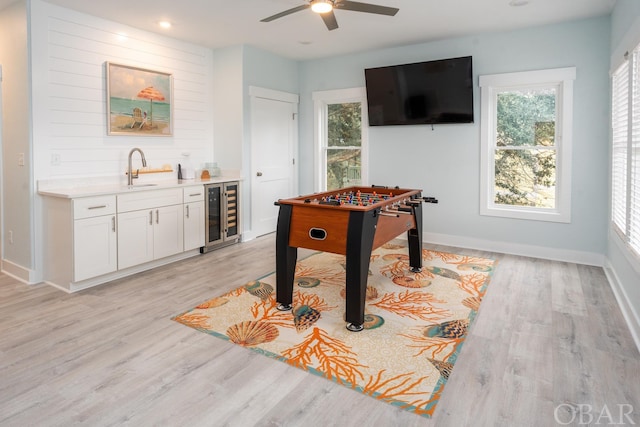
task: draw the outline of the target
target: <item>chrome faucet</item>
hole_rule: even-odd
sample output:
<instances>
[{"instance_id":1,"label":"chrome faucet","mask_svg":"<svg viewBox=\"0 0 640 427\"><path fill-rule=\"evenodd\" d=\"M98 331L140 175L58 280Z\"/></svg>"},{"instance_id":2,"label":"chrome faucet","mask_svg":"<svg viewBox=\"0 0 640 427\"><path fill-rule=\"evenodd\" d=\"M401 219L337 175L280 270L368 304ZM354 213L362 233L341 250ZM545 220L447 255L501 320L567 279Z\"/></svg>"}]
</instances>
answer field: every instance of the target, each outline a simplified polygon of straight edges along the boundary
<instances>
[{"instance_id":1,"label":"chrome faucet","mask_svg":"<svg viewBox=\"0 0 640 427\"><path fill-rule=\"evenodd\" d=\"M136 172L135 176L133 175L132 170L132 156L135 151L140 152L143 167L147 166L146 160L144 154L140 148L134 148L129 152L128 157L128 172L127 170L128 178L127 176L128 182L128 186L132 186L133 184L133 180L134 178L138 178L138 169Z\"/></svg>"}]
</instances>

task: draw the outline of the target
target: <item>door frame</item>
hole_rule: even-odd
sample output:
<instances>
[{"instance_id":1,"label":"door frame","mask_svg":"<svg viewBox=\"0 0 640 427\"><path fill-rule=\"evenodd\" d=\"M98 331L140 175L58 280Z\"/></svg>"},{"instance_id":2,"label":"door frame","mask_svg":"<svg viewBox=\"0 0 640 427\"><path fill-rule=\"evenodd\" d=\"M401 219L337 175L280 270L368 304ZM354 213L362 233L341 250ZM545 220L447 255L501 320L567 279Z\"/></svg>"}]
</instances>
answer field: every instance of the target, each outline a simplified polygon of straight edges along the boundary
<instances>
[{"instance_id":1,"label":"door frame","mask_svg":"<svg viewBox=\"0 0 640 427\"><path fill-rule=\"evenodd\" d=\"M294 162L292 181L292 193L297 195L298 191L299 172L298 167L299 163L298 154L298 139L299 135L298 122L299 95L292 93L270 89L254 86L249 86L250 106L249 118L250 163L251 164L249 178L247 183L250 188L250 219L246 223L251 225L251 230L243 230L243 241L252 239L256 237L254 230L255 209L253 191L253 184L254 178L257 172L257 167L254 160L253 151L253 147L254 139L252 134L253 130L253 117L254 99L259 98L290 103L293 108L292 129L293 129L290 147Z\"/></svg>"}]
</instances>

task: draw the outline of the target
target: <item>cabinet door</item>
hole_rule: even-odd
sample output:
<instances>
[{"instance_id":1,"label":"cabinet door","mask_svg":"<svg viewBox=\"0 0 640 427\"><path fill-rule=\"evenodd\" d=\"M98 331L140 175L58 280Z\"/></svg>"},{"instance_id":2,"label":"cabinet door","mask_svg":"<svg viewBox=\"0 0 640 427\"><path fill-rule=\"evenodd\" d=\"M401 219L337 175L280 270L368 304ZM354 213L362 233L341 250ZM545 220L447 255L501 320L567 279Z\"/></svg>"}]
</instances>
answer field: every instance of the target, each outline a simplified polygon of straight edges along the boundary
<instances>
[{"instance_id":1,"label":"cabinet door","mask_svg":"<svg viewBox=\"0 0 640 427\"><path fill-rule=\"evenodd\" d=\"M116 219L115 215L109 215L83 219L74 221L73 241L74 259L74 272L73 281L75 282L113 272L117 270L117 249L116 226Z\"/></svg>"},{"instance_id":2,"label":"cabinet door","mask_svg":"<svg viewBox=\"0 0 640 427\"><path fill-rule=\"evenodd\" d=\"M178 205L168 206L153 209L154 232L153 235L153 258L157 259L183 252L184 243L183 238L184 234L183 221L183 204Z\"/></svg>"},{"instance_id":3,"label":"cabinet door","mask_svg":"<svg viewBox=\"0 0 640 427\"><path fill-rule=\"evenodd\" d=\"M154 239L153 232L153 226L155 218L155 210L148 209L148 210L135 211L118 214L118 245L118 268L122 269L153 260Z\"/></svg>"},{"instance_id":4,"label":"cabinet door","mask_svg":"<svg viewBox=\"0 0 640 427\"><path fill-rule=\"evenodd\" d=\"M204 201L196 202L184 204L184 250L186 251L204 246L205 242L205 210Z\"/></svg>"}]
</instances>

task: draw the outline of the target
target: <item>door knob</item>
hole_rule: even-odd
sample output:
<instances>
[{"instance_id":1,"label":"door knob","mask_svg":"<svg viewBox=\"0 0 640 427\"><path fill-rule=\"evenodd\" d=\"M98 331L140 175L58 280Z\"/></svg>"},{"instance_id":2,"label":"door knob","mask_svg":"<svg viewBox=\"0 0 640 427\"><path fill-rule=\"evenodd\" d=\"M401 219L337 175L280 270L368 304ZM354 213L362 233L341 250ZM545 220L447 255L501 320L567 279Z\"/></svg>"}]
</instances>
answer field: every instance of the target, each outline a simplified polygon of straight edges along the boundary
<instances>
[{"instance_id":1,"label":"door knob","mask_svg":"<svg viewBox=\"0 0 640 427\"><path fill-rule=\"evenodd\" d=\"M263 175L262 172L257 172L256 176L260 177L261 176Z\"/></svg>"}]
</instances>

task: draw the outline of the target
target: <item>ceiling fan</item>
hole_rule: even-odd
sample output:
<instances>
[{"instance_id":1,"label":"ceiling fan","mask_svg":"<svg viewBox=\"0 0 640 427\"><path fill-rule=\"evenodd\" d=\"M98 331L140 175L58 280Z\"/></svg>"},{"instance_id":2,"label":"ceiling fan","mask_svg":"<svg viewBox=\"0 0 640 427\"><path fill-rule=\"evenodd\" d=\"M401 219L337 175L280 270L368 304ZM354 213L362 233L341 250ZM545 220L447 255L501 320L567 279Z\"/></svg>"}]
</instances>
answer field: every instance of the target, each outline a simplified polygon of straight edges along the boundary
<instances>
[{"instance_id":1,"label":"ceiling fan","mask_svg":"<svg viewBox=\"0 0 640 427\"><path fill-rule=\"evenodd\" d=\"M381 15L394 16L400 9L395 8L346 0L307 0L307 4L301 5L284 11L269 17L263 19L259 22L269 22L282 17L310 8L321 16L328 30L333 30L338 28L337 20L333 11L335 9L349 10L350 11L371 13Z\"/></svg>"}]
</instances>

